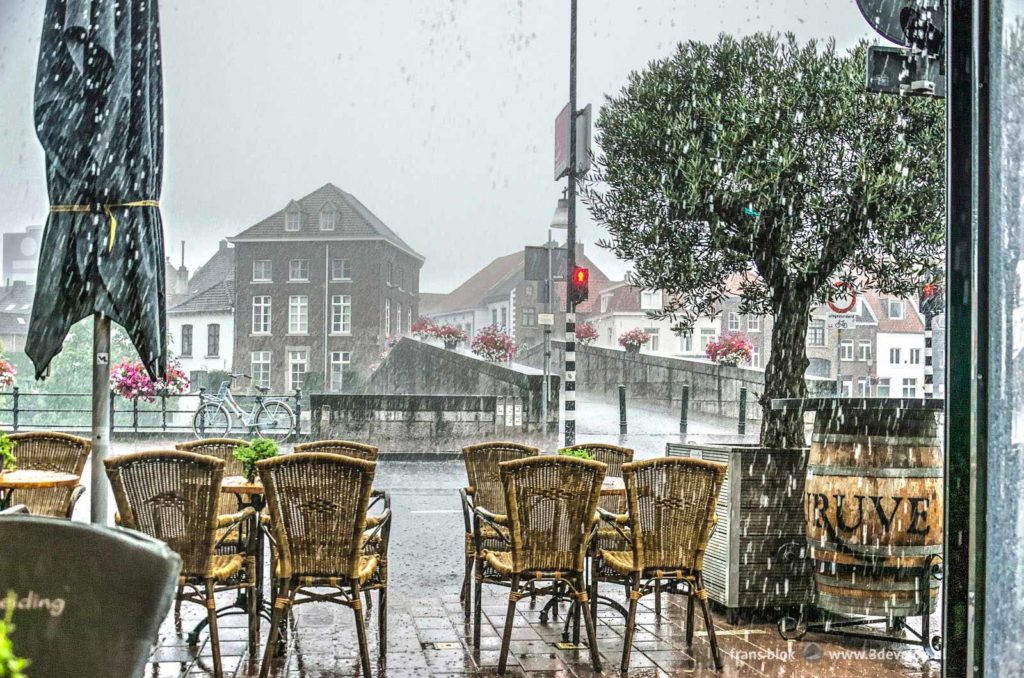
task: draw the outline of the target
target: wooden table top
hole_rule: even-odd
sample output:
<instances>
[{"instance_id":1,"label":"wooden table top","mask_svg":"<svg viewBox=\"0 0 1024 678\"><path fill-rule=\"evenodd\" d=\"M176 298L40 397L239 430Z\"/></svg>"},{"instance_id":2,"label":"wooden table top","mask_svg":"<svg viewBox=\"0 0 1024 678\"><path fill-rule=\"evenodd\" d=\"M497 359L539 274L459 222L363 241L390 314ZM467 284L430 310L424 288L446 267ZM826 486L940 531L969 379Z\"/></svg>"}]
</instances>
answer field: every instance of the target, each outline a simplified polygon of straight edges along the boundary
<instances>
[{"instance_id":1,"label":"wooden table top","mask_svg":"<svg viewBox=\"0 0 1024 678\"><path fill-rule=\"evenodd\" d=\"M69 487L73 487L79 484L80 476L71 473L41 470L24 469L0 472L0 489L31 489Z\"/></svg>"},{"instance_id":2,"label":"wooden table top","mask_svg":"<svg viewBox=\"0 0 1024 678\"><path fill-rule=\"evenodd\" d=\"M226 493L244 495L264 494L264 488L261 481L257 480L250 482L243 476L227 476L222 480L221 492Z\"/></svg>"},{"instance_id":3,"label":"wooden table top","mask_svg":"<svg viewBox=\"0 0 1024 678\"><path fill-rule=\"evenodd\" d=\"M601 492L601 496L615 496L617 495L624 496L626 493L624 481L621 477L606 477L603 482Z\"/></svg>"}]
</instances>

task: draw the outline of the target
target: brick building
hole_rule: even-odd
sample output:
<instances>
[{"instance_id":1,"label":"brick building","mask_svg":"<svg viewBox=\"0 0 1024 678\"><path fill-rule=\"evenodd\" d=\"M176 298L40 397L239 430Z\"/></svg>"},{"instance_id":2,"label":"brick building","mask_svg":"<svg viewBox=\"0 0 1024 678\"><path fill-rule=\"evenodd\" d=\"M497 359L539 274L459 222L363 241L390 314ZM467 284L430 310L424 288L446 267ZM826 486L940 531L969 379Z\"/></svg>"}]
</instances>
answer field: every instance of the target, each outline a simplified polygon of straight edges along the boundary
<instances>
[{"instance_id":1,"label":"brick building","mask_svg":"<svg viewBox=\"0 0 1024 678\"><path fill-rule=\"evenodd\" d=\"M255 382L282 393L301 386L308 391L348 391L368 374L370 365L378 360L387 336L404 334L419 311L419 275L424 259L352 195L329 183L306 196L289 202L280 210L229 240L234 244L236 303L233 362L234 370L251 374Z\"/></svg>"}]
</instances>

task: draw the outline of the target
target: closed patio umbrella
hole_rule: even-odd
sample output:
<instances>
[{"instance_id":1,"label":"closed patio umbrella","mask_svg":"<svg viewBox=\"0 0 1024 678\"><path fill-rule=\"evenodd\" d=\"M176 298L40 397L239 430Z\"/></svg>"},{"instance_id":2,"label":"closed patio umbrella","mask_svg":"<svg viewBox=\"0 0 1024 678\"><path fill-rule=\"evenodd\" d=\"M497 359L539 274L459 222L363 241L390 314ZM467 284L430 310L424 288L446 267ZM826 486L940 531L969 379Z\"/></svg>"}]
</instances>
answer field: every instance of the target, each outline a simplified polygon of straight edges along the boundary
<instances>
[{"instance_id":1,"label":"closed patio umbrella","mask_svg":"<svg viewBox=\"0 0 1024 678\"><path fill-rule=\"evenodd\" d=\"M90 315L94 315L92 506L92 522L103 522L106 517L106 495L102 461L109 445L109 349L111 320L124 327L153 379L163 378L166 361L166 322L164 300L164 245L158 199L161 191L163 138L162 85L157 0L47 0L35 88L35 119L37 135L45 153L50 207L41 249L34 304L25 348L40 379L60 349L71 326Z\"/></svg>"}]
</instances>

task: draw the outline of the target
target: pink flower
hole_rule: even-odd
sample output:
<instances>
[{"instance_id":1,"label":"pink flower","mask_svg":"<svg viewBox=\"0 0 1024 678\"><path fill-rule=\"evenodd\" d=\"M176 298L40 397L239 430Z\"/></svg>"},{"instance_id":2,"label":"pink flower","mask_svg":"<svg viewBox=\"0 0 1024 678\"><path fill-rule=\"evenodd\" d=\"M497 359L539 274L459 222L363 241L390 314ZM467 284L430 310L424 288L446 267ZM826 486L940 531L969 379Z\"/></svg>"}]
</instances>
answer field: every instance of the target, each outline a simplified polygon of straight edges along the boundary
<instances>
[{"instance_id":1,"label":"pink flower","mask_svg":"<svg viewBox=\"0 0 1024 678\"><path fill-rule=\"evenodd\" d=\"M508 362L513 358L517 350L515 343L508 334L495 324L483 328L477 333L472 342L471 349L473 353L491 362Z\"/></svg>"},{"instance_id":2,"label":"pink flower","mask_svg":"<svg viewBox=\"0 0 1024 678\"><path fill-rule=\"evenodd\" d=\"M739 332L728 332L719 336L718 340L710 342L707 346L705 351L708 358L714 362L725 365L736 366L742 363L749 363L752 358L753 346L744 334Z\"/></svg>"}]
</instances>

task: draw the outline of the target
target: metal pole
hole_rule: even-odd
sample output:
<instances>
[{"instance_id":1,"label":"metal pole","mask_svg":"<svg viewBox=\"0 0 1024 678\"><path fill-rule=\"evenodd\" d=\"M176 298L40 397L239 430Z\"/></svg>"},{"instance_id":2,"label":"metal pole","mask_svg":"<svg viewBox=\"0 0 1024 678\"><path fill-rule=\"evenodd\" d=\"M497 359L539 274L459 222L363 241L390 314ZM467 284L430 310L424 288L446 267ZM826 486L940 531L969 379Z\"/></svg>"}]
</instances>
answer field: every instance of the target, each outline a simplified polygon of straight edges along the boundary
<instances>
[{"instance_id":1,"label":"metal pole","mask_svg":"<svg viewBox=\"0 0 1024 678\"><path fill-rule=\"evenodd\" d=\"M842 381L841 372L842 330L841 328L837 329L836 354L837 359L836 364L836 397L842 397Z\"/></svg>"},{"instance_id":2,"label":"metal pole","mask_svg":"<svg viewBox=\"0 0 1024 678\"><path fill-rule=\"evenodd\" d=\"M544 374L542 416L544 436L550 431L548 426L550 394L550 381L551 367L550 362L551 352L550 345L551 325L544 324L543 333L543 370ZM552 312L552 266L551 249L552 233L549 227L547 241L545 245L547 260L547 275L545 297L545 311L548 315Z\"/></svg>"},{"instance_id":3,"label":"metal pole","mask_svg":"<svg viewBox=\"0 0 1024 678\"><path fill-rule=\"evenodd\" d=\"M90 521L95 524L107 524L107 488L104 461L108 454L110 438L110 411L109 358L111 330L111 320L97 311L94 315L93 352L93 377L92 438L90 485Z\"/></svg>"},{"instance_id":4,"label":"metal pole","mask_svg":"<svg viewBox=\"0 0 1024 678\"><path fill-rule=\"evenodd\" d=\"M575 445L576 429L575 423L576 411L575 393L576 389L575 333L575 305L569 291L572 275L575 268L576 214L576 107L577 11L577 0L571 0L570 35L570 86L569 101L570 115L569 144L568 205L566 291L565 379L565 407L564 446L569 447Z\"/></svg>"},{"instance_id":5,"label":"metal pole","mask_svg":"<svg viewBox=\"0 0 1024 678\"><path fill-rule=\"evenodd\" d=\"M741 387L739 392L738 435L745 435L746 423L747 406L748 392L746 387Z\"/></svg>"},{"instance_id":6,"label":"metal pole","mask_svg":"<svg viewBox=\"0 0 1024 678\"><path fill-rule=\"evenodd\" d=\"M688 410L690 390L689 385L684 384L682 387L679 428L681 436L687 434L688 424Z\"/></svg>"},{"instance_id":7,"label":"metal pole","mask_svg":"<svg viewBox=\"0 0 1024 678\"><path fill-rule=\"evenodd\" d=\"M933 356L933 319L931 313L924 313L924 320L924 399L932 399L934 396L934 379Z\"/></svg>"},{"instance_id":8,"label":"metal pole","mask_svg":"<svg viewBox=\"0 0 1024 678\"><path fill-rule=\"evenodd\" d=\"M620 435L624 435L627 434L627 423L626 400L626 387L623 383L618 386L620 422Z\"/></svg>"}]
</instances>

